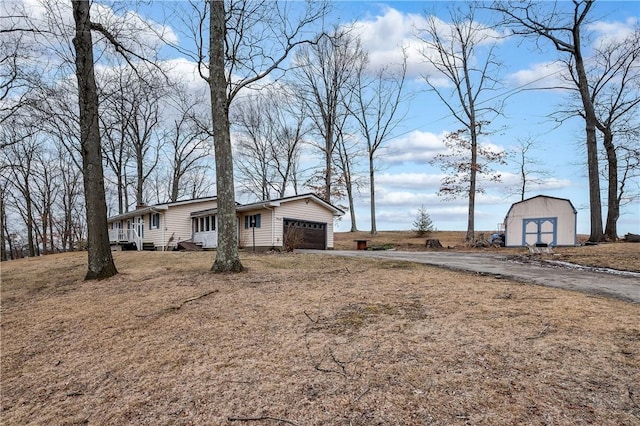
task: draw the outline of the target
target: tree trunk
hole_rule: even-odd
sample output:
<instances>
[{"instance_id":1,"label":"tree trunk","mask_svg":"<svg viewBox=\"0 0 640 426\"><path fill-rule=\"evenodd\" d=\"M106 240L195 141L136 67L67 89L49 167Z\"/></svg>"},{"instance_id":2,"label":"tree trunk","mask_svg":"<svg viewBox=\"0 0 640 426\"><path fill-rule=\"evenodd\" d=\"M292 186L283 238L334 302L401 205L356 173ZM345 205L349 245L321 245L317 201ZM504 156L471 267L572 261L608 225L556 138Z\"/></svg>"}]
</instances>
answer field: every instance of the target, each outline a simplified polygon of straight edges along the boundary
<instances>
[{"instance_id":1,"label":"tree trunk","mask_svg":"<svg viewBox=\"0 0 640 426\"><path fill-rule=\"evenodd\" d=\"M578 85L584 109L586 129L587 161L589 185L590 211L590 223L591 227L589 241L592 242L599 242L604 240L604 236L602 222L602 208L600 195L599 168L598 163L596 129L597 118L589 91L589 86L581 50L580 24L575 24L572 31L573 37L575 68L578 78Z\"/></svg>"},{"instance_id":2,"label":"tree trunk","mask_svg":"<svg viewBox=\"0 0 640 426\"><path fill-rule=\"evenodd\" d=\"M5 188L0 188L0 261L4 261L8 260L6 248L5 241L7 241L5 229L6 220L5 207L5 197L6 195Z\"/></svg>"},{"instance_id":3,"label":"tree trunk","mask_svg":"<svg viewBox=\"0 0 640 426\"><path fill-rule=\"evenodd\" d=\"M31 197L30 193L27 186L27 191L25 192L26 212L25 211L26 219L27 235L29 255L31 257L35 257L36 254L34 242L34 234L33 213Z\"/></svg>"},{"instance_id":4,"label":"tree trunk","mask_svg":"<svg viewBox=\"0 0 640 426\"><path fill-rule=\"evenodd\" d=\"M376 216L375 193L375 184L374 173L375 175L374 166L374 159L370 149L369 162L370 188L370 196L371 218L371 232L370 230L371 235L377 235Z\"/></svg>"},{"instance_id":5,"label":"tree trunk","mask_svg":"<svg viewBox=\"0 0 640 426\"><path fill-rule=\"evenodd\" d=\"M603 132L603 143L606 150L608 166L608 202L606 223L605 230L605 235L608 240L615 241L618 239L617 230L617 221L619 217L618 181L618 165L617 154L613 142L613 136L610 128Z\"/></svg>"},{"instance_id":6,"label":"tree trunk","mask_svg":"<svg viewBox=\"0 0 640 426\"><path fill-rule=\"evenodd\" d=\"M331 130L327 128L327 133L325 143L325 150L326 154L325 159L325 191L324 198L328 203L332 203L331 202L332 171L333 151L333 134Z\"/></svg>"},{"instance_id":7,"label":"tree trunk","mask_svg":"<svg viewBox=\"0 0 640 426\"><path fill-rule=\"evenodd\" d=\"M73 42L76 53L76 74L78 82L81 146L83 165L83 172L87 229L88 271L84 279L104 279L117 274L110 247L107 223L107 213L102 162L100 135L98 120L98 99L95 78L90 16L89 17L90 4L88 0L72 1L76 33Z\"/></svg>"},{"instance_id":8,"label":"tree trunk","mask_svg":"<svg viewBox=\"0 0 640 426\"><path fill-rule=\"evenodd\" d=\"M239 272L244 269L239 259L238 246L238 230L235 201L232 151L229 124L229 101L227 95L227 83L225 73L225 49L226 29L224 1L209 0L210 8L210 60L209 67L210 73L208 81L211 98L216 174L218 218L219 229L218 234L218 244L216 258L211 269L215 272Z\"/></svg>"}]
</instances>

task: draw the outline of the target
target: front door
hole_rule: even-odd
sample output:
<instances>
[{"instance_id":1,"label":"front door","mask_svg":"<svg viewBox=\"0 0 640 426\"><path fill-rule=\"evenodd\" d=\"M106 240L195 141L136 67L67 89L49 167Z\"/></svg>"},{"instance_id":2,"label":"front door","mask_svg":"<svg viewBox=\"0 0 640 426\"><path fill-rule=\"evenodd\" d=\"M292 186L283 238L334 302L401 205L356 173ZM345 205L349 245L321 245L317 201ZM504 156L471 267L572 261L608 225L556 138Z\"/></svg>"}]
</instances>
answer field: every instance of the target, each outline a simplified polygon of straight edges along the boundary
<instances>
[{"instance_id":1,"label":"front door","mask_svg":"<svg viewBox=\"0 0 640 426\"><path fill-rule=\"evenodd\" d=\"M144 236L144 221L142 216L138 216L136 219L135 228L137 235L141 240Z\"/></svg>"}]
</instances>

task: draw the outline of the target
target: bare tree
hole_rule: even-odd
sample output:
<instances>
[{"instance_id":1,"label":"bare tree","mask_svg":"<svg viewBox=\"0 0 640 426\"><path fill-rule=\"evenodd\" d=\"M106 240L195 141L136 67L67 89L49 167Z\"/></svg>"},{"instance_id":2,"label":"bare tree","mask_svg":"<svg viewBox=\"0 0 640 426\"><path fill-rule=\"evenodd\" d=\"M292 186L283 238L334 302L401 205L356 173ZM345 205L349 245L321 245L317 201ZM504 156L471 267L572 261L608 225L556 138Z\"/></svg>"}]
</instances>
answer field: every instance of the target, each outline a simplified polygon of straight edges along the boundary
<instances>
[{"instance_id":1,"label":"bare tree","mask_svg":"<svg viewBox=\"0 0 640 426\"><path fill-rule=\"evenodd\" d=\"M219 229L217 255L211 270L218 272L236 272L244 270L238 255L237 222L235 208L233 161L229 124L229 109L231 103L241 90L263 79L277 70L295 47L309 41L305 36L306 28L325 15L327 10L327 3L306 3L306 8L293 23L288 17L291 4L284 2L258 1L239 1L228 3L227 9L225 2L210 0L207 4L210 9L209 30L209 59L208 74L203 71L205 66L201 48L198 56L201 74L210 87L215 155Z\"/></svg>"},{"instance_id":2,"label":"bare tree","mask_svg":"<svg viewBox=\"0 0 640 426\"><path fill-rule=\"evenodd\" d=\"M80 123L80 140L83 164L84 193L88 235L87 245L88 255L88 270L85 279L104 279L117 274L110 247L107 225L107 216L102 159L101 139L98 118L98 99L95 79L92 31L95 27L90 18L90 2L86 0L80 0L72 2L75 27L75 35L73 42L76 53L76 75L78 82L78 88Z\"/></svg>"},{"instance_id":3,"label":"bare tree","mask_svg":"<svg viewBox=\"0 0 640 426\"><path fill-rule=\"evenodd\" d=\"M352 82L360 63L366 58L359 41L347 29L337 28L330 34L321 35L317 43L305 46L297 52L295 56L298 90L306 103L316 130L323 142L317 145L323 156L324 187L320 195L327 201L331 203L334 192L332 188L334 177L333 165L335 152L338 141L349 112L347 106L352 86Z\"/></svg>"},{"instance_id":4,"label":"bare tree","mask_svg":"<svg viewBox=\"0 0 640 426\"><path fill-rule=\"evenodd\" d=\"M304 105L300 105L299 99L285 87L263 89L255 95L244 98L234 106L232 117L233 125L238 132L236 148L238 154L236 163L241 185L247 193L254 195L261 200L284 197L289 188L297 194L296 182L300 151L303 139L308 130L304 123L307 117Z\"/></svg>"},{"instance_id":5,"label":"bare tree","mask_svg":"<svg viewBox=\"0 0 640 426\"><path fill-rule=\"evenodd\" d=\"M572 0L572 8L565 8L555 3L551 6L547 3L528 1L523 2L519 1L495 2L491 8L502 13L505 18L504 24L513 30L515 35L545 40L551 43L558 52L568 55L566 61L573 68L574 82L579 93L585 122L590 208L590 232L589 241L594 242L604 241L604 235L602 221L602 207L600 195L600 184L596 130L597 117L589 89L589 82L584 59L582 33L588 22L588 17L593 5L593 0Z\"/></svg>"},{"instance_id":6,"label":"bare tree","mask_svg":"<svg viewBox=\"0 0 640 426\"><path fill-rule=\"evenodd\" d=\"M613 241L617 240L617 222L620 215L620 202L624 194L625 181L627 174L625 169L619 177L620 165L618 157L621 143L614 143L614 137L625 140L632 129L640 127L638 117L640 113L640 71L638 63L640 56L640 28L636 26L634 32L622 41L605 41L596 46L594 64L588 78L596 116L596 127L602 133L607 162L606 166L608 187L607 194L607 213L605 229L606 238ZM573 79L577 85L578 80L574 74ZM624 165L631 165L625 161Z\"/></svg>"},{"instance_id":7,"label":"bare tree","mask_svg":"<svg viewBox=\"0 0 640 426\"><path fill-rule=\"evenodd\" d=\"M459 142L469 148L469 161L448 163L453 167L453 175L443 180L439 194L454 196L464 195L468 197L468 216L466 241L474 242L475 197L478 191L477 176L480 170L478 154L479 146L479 138L482 133L482 127L490 123L492 117L500 113L501 107L495 104L487 103L489 94L499 86L498 73L500 66L495 56L496 40L491 29L475 21L476 4L467 4L465 8L454 6L450 9L451 24L445 24L433 15L427 19L427 27L418 31L418 38L425 44L422 53L427 63L436 70L433 74L424 76L429 88L435 93L451 114L463 127L462 131L468 138L464 137L460 131L451 133L456 137L449 142ZM456 176L464 176L463 181L469 185L462 192L456 181ZM438 85L438 79L444 77L451 87ZM467 167L460 170L460 166Z\"/></svg>"},{"instance_id":8,"label":"bare tree","mask_svg":"<svg viewBox=\"0 0 640 426\"><path fill-rule=\"evenodd\" d=\"M34 200L36 191L37 183L35 180L37 172L37 164L40 153L40 143L32 134L25 138L19 134L19 129L9 129L10 137L3 137L4 140L20 140L20 143L10 143L3 151L3 157L2 162L8 170L10 174L13 187L17 190L10 194L25 225L27 234L26 236L29 256L33 257L39 254L38 245L36 239L36 229Z\"/></svg>"},{"instance_id":9,"label":"bare tree","mask_svg":"<svg viewBox=\"0 0 640 426\"><path fill-rule=\"evenodd\" d=\"M272 154L272 146L275 141L275 133L270 121L270 109L273 104L268 95L264 96L259 92L256 96L252 96L237 102L233 110L232 119L239 132L236 145L237 155L236 165L240 176L240 182L244 192L255 196L260 200L268 200L272 198L272 188L275 182L277 174L274 167L275 160Z\"/></svg>"},{"instance_id":10,"label":"bare tree","mask_svg":"<svg viewBox=\"0 0 640 426\"><path fill-rule=\"evenodd\" d=\"M529 137L524 139L519 139L516 145L506 156L512 158L517 167L517 173L519 180L517 184L510 190L509 194L517 194L521 200L525 200L525 196L531 185L534 185L543 183L543 178L548 175L548 171L536 168L541 162L532 156L531 152L535 147L537 143L534 138Z\"/></svg>"},{"instance_id":11,"label":"bare tree","mask_svg":"<svg viewBox=\"0 0 640 426\"><path fill-rule=\"evenodd\" d=\"M344 123L338 126L339 131L336 143L336 149L335 168L339 177L336 186L343 187L346 194L351 225L350 232L358 232L355 209L355 193L358 189L359 178L355 169L358 161L362 154L362 149L358 140L345 133L344 128Z\"/></svg>"},{"instance_id":12,"label":"bare tree","mask_svg":"<svg viewBox=\"0 0 640 426\"><path fill-rule=\"evenodd\" d=\"M405 100L403 92L407 68L407 56L406 51L403 47L403 60L397 69L393 66L384 66L369 74L368 61L363 61L357 72L354 91L354 104L352 112L359 126L360 131L366 142L369 170L369 185L371 216L371 235L377 234L376 219L375 176L376 167L375 163L379 150L390 137L403 118L399 114L399 108Z\"/></svg>"},{"instance_id":13,"label":"bare tree","mask_svg":"<svg viewBox=\"0 0 640 426\"><path fill-rule=\"evenodd\" d=\"M209 167L202 161L210 156L210 143L208 130L211 126L210 119L203 117L200 111L202 106L197 99L188 95L185 90L178 89L177 93L173 96L174 116L168 120L171 127L165 130L163 137L165 141L166 151L169 158L171 172L170 183L169 199L174 202L189 193L188 188L189 182L187 178L191 172L205 173Z\"/></svg>"}]
</instances>

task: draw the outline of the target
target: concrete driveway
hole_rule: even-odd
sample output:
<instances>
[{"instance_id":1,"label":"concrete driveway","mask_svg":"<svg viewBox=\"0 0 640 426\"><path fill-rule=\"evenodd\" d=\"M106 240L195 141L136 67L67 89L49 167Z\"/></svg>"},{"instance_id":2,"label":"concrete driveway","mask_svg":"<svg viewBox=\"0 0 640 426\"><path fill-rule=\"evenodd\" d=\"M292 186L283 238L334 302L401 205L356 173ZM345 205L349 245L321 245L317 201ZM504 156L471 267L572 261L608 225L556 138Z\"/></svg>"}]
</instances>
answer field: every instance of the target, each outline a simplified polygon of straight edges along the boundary
<instances>
[{"instance_id":1,"label":"concrete driveway","mask_svg":"<svg viewBox=\"0 0 640 426\"><path fill-rule=\"evenodd\" d=\"M518 262L505 255L485 253L449 252L413 252L391 251L341 251L297 250L295 252L305 252L331 256L338 256L395 260L421 263L453 270L480 273L506 278L521 282L559 288L615 298L634 303L640 303L640 273L635 273L580 267L568 264L545 262Z\"/></svg>"}]
</instances>

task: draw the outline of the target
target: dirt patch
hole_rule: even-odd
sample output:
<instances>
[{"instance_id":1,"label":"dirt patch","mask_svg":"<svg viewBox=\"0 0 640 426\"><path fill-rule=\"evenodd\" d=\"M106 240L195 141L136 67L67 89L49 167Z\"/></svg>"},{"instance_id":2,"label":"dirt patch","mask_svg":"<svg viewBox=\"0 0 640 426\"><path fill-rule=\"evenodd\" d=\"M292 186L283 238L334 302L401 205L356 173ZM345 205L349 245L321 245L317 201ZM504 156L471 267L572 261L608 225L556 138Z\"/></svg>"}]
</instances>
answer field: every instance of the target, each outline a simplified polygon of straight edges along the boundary
<instances>
[{"instance_id":1,"label":"dirt patch","mask_svg":"<svg viewBox=\"0 0 640 426\"><path fill-rule=\"evenodd\" d=\"M233 275L215 275L208 272L214 253L145 253L123 252L115 254L120 275L100 282L82 282L86 253L71 254L2 263L1 345L2 419L5 424L260 424L333 425L440 424L640 424L640 306L566 291L520 284L494 277L459 273L421 265L399 268L400 262L287 254L242 255L247 272Z\"/></svg>"}]
</instances>

